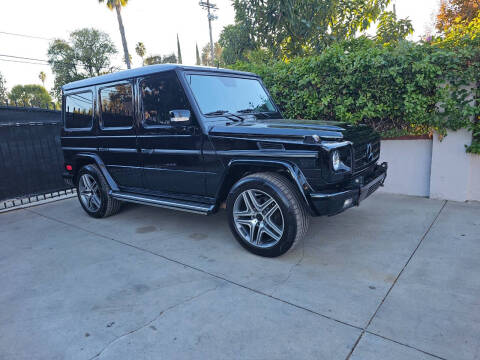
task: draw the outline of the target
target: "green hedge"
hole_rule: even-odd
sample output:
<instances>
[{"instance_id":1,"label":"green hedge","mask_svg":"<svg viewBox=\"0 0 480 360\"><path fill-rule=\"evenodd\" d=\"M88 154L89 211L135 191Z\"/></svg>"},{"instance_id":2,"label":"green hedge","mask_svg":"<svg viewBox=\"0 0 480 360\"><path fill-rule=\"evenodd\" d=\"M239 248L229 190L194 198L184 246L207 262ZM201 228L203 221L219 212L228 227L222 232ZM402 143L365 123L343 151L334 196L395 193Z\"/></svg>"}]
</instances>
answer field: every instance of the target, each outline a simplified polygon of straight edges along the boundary
<instances>
[{"instance_id":1,"label":"green hedge","mask_svg":"<svg viewBox=\"0 0 480 360\"><path fill-rule=\"evenodd\" d=\"M478 54L470 48L460 47L452 49L426 43L401 42L395 45L383 46L363 37L351 41L337 44L327 49L319 55L260 64L243 62L234 65L235 69L254 72L261 76L286 117L345 121L351 123L365 123L375 128L385 136L432 133L433 129L444 135L447 129L469 128L474 131L476 137L480 137L479 124L470 120L479 118L478 90L469 90L473 84L480 84ZM475 140L467 150L480 153L479 143Z\"/></svg>"}]
</instances>

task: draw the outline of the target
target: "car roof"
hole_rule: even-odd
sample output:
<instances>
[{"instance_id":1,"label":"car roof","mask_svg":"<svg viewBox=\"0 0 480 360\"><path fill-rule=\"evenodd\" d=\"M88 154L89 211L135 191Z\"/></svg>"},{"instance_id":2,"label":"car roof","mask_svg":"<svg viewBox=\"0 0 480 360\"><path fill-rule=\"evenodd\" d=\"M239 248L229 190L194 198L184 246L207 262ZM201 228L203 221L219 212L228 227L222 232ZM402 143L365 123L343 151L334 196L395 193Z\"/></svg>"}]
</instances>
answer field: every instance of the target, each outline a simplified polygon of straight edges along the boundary
<instances>
[{"instance_id":1,"label":"car roof","mask_svg":"<svg viewBox=\"0 0 480 360\"><path fill-rule=\"evenodd\" d=\"M66 91L106 83L114 82L128 79L136 77L144 76L167 71L179 69L179 70L194 71L201 71L215 73L220 73L236 75L253 76L258 77L257 75L252 73L233 70L220 68L196 66L186 66L178 64L156 64L117 72L72 82L67 84L62 87L62 91Z\"/></svg>"}]
</instances>

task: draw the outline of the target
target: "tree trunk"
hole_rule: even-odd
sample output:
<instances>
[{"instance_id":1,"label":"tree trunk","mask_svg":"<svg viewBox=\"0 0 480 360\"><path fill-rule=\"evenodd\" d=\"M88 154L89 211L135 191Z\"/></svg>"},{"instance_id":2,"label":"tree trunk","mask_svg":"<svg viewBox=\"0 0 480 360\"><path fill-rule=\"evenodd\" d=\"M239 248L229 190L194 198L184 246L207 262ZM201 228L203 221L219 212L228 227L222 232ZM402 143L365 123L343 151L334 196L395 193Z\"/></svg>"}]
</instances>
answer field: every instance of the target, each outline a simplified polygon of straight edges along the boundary
<instances>
[{"instance_id":1,"label":"tree trunk","mask_svg":"<svg viewBox=\"0 0 480 360\"><path fill-rule=\"evenodd\" d=\"M121 6L119 2L116 2L115 8L116 8L118 22L119 24L119 28L121 35L123 48L124 50L125 63L126 63L128 69L131 69L130 59L128 49L127 43L125 35L125 32L121 15Z\"/></svg>"}]
</instances>

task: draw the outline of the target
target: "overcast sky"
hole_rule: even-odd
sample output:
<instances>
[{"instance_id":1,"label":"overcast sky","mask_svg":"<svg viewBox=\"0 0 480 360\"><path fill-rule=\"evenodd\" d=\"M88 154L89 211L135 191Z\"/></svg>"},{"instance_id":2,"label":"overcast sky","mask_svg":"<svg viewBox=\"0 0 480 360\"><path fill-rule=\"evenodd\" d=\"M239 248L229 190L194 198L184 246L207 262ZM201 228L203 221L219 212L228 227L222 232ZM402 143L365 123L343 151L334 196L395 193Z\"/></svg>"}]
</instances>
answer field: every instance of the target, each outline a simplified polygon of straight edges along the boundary
<instances>
[{"instance_id":1,"label":"overcast sky","mask_svg":"<svg viewBox=\"0 0 480 360\"><path fill-rule=\"evenodd\" d=\"M116 45L120 55L122 50L116 14L97 0L50 0L46 1L25 0L21 1L3 1L1 5L0 24L0 54L47 60L48 40L3 34L2 32L22 34L49 39L54 38L67 39L70 32L83 27L94 27L108 33ZM133 67L141 66L141 62L134 49L137 42L142 41L146 46L148 55L168 54L176 51L176 34L179 34L184 64L195 64L195 42L201 49L209 40L207 15L200 7L197 0L131 0L122 12L130 54L133 56ZM439 0L395 0L398 17L409 17L413 22L415 30L414 40L423 35L432 25L433 16L438 8ZM0 61L0 71L6 79L8 89L17 84L41 83L37 75L43 70L47 75L46 87L50 89L54 81L49 66ZM218 20L213 22L213 31L214 41L218 39L221 28L234 22L234 13L230 0L212 0L218 7ZM114 64L125 68L121 61L122 56L118 55Z\"/></svg>"}]
</instances>

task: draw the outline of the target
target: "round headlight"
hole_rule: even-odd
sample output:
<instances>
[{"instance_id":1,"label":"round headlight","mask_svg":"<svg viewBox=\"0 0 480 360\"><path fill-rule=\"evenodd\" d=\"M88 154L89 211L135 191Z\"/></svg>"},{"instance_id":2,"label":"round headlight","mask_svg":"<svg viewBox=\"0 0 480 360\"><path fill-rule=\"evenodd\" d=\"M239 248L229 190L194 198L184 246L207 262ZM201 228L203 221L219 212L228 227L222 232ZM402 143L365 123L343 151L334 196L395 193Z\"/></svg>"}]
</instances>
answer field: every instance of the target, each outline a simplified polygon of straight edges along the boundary
<instances>
[{"instance_id":1,"label":"round headlight","mask_svg":"<svg viewBox=\"0 0 480 360\"><path fill-rule=\"evenodd\" d=\"M340 157L340 155L338 151L336 150L334 150L332 154L332 165L334 170L337 171L340 169L341 162Z\"/></svg>"}]
</instances>

